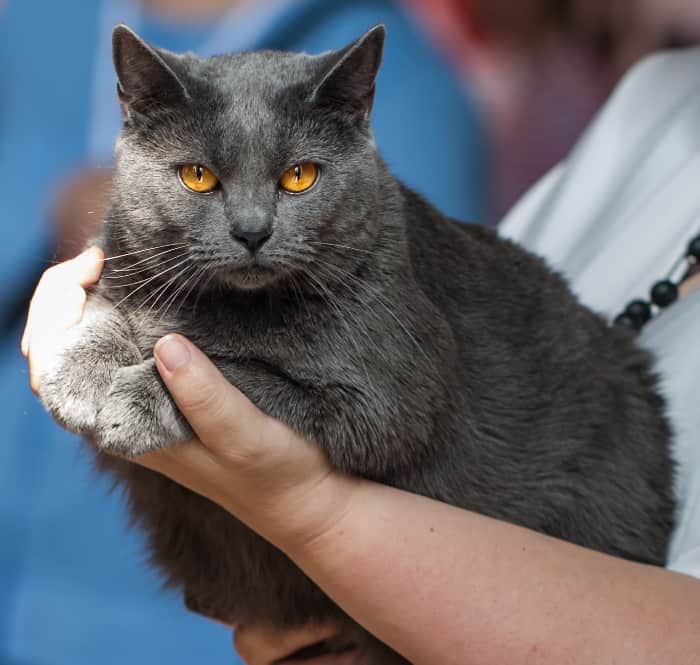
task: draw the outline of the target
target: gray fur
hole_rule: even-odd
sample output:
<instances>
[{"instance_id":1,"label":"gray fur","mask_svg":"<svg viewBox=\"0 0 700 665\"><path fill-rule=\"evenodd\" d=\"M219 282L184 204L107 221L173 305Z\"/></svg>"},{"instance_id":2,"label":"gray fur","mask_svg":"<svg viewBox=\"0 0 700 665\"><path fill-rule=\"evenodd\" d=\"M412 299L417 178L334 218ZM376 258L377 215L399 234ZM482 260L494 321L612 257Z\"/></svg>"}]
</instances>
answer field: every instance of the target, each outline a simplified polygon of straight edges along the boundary
<instances>
[{"instance_id":1,"label":"gray fur","mask_svg":"<svg viewBox=\"0 0 700 665\"><path fill-rule=\"evenodd\" d=\"M271 52L228 55L204 60L150 49L124 27L115 30L115 53L125 125L117 145L118 168L113 205L98 241L110 256L181 242L182 250L162 248L109 261L75 340L42 383L42 400L63 425L90 437L100 452L99 461L125 484L133 516L148 532L153 558L193 608L229 622L263 620L287 626L343 614L288 559L218 507L161 476L120 459L187 438L191 433L160 383L151 358L153 344L164 332L177 331L191 338L254 403L321 446L337 468L519 524L612 554L662 566L673 521L669 430L648 357L625 331L614 329L578 303L563 280L537 258L483 228L453 223L391 176L375 149L368 121L385 32L380 27L343 50L317 56ZM293 196L278 192L277 179L291 164L303 161L320 163L321 178L307 194ZM221 179L222 188L207 196L187 192L176 176L176 165L192 162L207 164ZM253 259L232 231L254 217L267 219L274 232ZM373 662L388 662L393 656L376 653Z\"/></svg>"}]
</instances>

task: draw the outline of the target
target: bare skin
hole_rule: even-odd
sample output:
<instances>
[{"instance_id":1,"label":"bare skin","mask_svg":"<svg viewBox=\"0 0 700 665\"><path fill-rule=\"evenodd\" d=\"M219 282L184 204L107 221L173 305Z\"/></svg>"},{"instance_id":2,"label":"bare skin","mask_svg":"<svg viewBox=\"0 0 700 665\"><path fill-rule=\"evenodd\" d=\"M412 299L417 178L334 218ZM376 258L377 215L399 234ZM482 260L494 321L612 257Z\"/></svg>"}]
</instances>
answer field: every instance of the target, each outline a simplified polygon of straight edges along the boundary
<instances>
[{"instance_id":1,"label":"bare skin","mask_svg":"<svg viewBox=\"0 0 700 665\"><path fill-rule=\"evenodd\" d=\"M281 423L263 414L221 376L199 349L180 336L168 334L153 349L162 378L199 439L143 457L139 462L214 500L288 554L313 580L360 623L416 665L453 664L627 665L692 665L700 661L700 581L685 576L617 559L427 499L335 472L320 452ZM46 272L37 289L22 342L35 390L42 365L60 348L62 334L80 318L86 287L99 277L102 256L95 250ZM281 636L262 626L240 626L235 644L249 665L270 665L302 646L325 638L333 628L323 626ZM317 660L315 665L340 664L337 660Z\"/></svg>"}]
</instances>

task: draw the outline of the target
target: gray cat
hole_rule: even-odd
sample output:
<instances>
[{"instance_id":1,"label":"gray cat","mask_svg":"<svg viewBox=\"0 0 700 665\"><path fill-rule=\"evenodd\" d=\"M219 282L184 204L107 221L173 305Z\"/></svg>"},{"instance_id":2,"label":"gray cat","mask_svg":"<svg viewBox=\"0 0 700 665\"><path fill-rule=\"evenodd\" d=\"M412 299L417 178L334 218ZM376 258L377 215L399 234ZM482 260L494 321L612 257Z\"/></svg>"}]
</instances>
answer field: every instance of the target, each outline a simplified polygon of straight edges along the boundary
<instances>
[{"instance_id":1,"label":"gray cat","mask_svg":"<svg viewBox=\"0 0 700 665\"><path fill-rule=\"evenodd\" d=\"M102 467L115 473L126 487L133 516L148 531L153 559L193 609L228 622L263 620L291 628L313 619L338 618L348 626L346 639L369 647L368 663L402 662L357 627L284 556L223 510L163 477L122 459L188 438L192 434L159 380L152 357L152 344L167 331L179 331L199 345L252 401L320 446L337 468L535 529L606 553L662 566L674 513L668 425L648 356L636 347L630 333L612 327L578 303L564 282L540 260L484 228L452 222L391 176L374 146L369 120L385 34L381 25L341 50L318 55L260 52L201 59L154 49L123 25L114 31L114 55L124 126L117 144L117 170L113 204L97 242L113 257L89 297L85 316L72 342L42 382L41 398L61 424L92 439Z\"/></svg>"}]
</instances>

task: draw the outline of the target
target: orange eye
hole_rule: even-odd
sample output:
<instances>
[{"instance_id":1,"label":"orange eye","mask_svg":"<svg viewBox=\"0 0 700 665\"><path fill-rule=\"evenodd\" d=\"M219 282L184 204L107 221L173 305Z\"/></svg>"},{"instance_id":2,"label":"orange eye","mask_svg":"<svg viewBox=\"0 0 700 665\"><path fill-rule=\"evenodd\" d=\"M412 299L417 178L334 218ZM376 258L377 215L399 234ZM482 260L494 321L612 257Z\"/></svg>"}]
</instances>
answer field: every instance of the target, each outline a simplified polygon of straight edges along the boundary
<instances>
[{"instance_id":1,"label":"orange eye","mask_svg":"<svg viewBox=\"0 0 700 665\"><path fill-rule=\"evenodd\" d=\"M178 172L181 181L189 190L199 193L209 193L213 191L220 182L210 169L200 164L187 164L179 167Z\"/></svg>"},{"instance_id":2,"label":"orange eye","mask_svg":"<svg viewBox=\"0 0 700 665\"><path fill-rule=\"evenodd\" d=\"M317 166L310 162L296 164L283 173L280 179L279 184L281 188L290 193L296 194L305 192L313 186L318 177L319 170Z\"/></svg>"}]
</instances>

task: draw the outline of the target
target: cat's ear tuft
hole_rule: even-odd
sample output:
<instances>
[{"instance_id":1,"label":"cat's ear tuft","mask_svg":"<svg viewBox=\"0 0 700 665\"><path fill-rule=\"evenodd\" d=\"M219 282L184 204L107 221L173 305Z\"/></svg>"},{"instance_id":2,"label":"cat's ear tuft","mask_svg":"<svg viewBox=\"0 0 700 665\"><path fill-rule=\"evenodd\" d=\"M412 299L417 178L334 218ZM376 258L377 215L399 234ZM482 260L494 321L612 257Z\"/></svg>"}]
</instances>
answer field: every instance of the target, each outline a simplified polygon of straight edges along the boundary
<instances>
[{"instance_id":1,"label":"cat's ear tuft","mask_svg":"<svg viewBox=\"0 0 700 665\"><path fill-rule=\"evenodd\" d=\"M120 24L114 28L112 41L113 49L113 59L118 81L117 90L120 103L125 119L130 119L133 114L147 114L149 110L160 107L168 106L187 101L188 95L186 88L160 52L152 47L127 26Z\"/></svg>"},{"instance_id":2,"label":"cat's ear tuft","mask_svg":"<svg viewBox=\"0 0 700 665\"><path fill-rule=\"evenodd\" d=\"M371 112L375 90L375 81L382 59L386 30L383 25L377 25L356 41L326 57L334 63L313 92L312 101L319 105L328 107L355 115L360 114L367 118Z\"/></svg>"}]
</instances>

